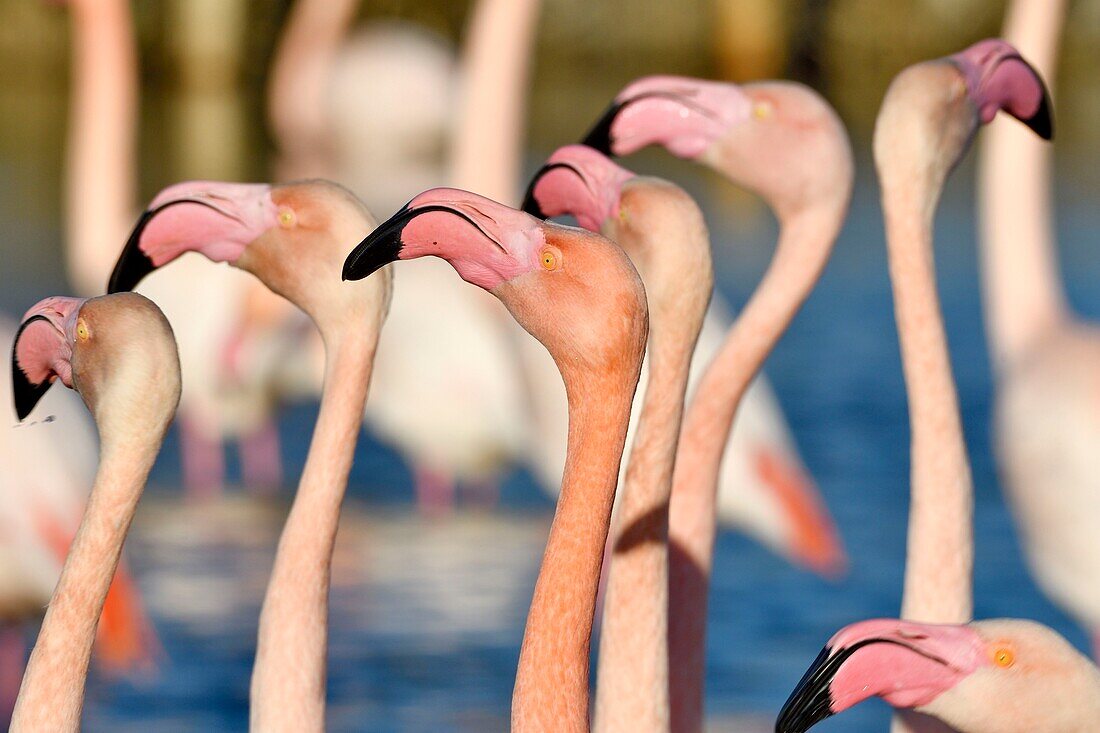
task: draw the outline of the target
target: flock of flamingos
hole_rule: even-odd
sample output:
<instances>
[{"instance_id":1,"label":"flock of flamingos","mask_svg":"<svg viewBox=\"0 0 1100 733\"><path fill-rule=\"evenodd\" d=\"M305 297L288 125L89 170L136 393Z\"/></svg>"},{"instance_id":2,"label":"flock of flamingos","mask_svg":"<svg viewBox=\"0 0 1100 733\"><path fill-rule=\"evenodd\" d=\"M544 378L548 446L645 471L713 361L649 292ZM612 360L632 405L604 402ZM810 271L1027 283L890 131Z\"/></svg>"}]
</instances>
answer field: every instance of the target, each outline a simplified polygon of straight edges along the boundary
<instances>
[{"instance_id":1,"label":"flock of flamingos","mask_svg":"<svg viewBox=\"0 0 1100 733\"><path fill-rule=\"evenodd\" d=\"M203 408L180 390L190 321L218 308L167 278L146 297L129 291L162 267L211 278L188 252L234 266L304 312L320 332L321 404L307 459L278 547L261 614L251 690L251 722L254 730L317 731L324 729L329 574L340 509L372 381L387 357L383 323L402 308L403 261L432 256L447 263L409 284L426 315L401 310L400 337L417 342L416 321L484 311L484 303L461 294L487 291L549 353L553 384L564 382L566 414L544 438L550 474L561 473L558 504L529 611L511 703L513 730L702 731L707 594L727 451L736 414L762 364L814 286L847 214L855 167L847 134L832 107L804 85L779 81L737 85L670 76L645 77L625 86L581 143L558 148L532 178L520 209L506 206L520 105L525 62L501 63L501 54L524 54L538 2L486 2L473 27L470 91L463 102L469 128L455 156L467 186L425 189L380 225L347 188L309 176L325 164L316 145L285 159L290 183L253 184L195 181L168 186L146 206L125 243L103 223L76 257L87 275L115 261L109 276L81 286L90 292L108 282L106 296L45 298L26 312L12 339L12 401L20 421L30 416L56 380L80 394L99 432L99 466L14 702L12 731L78 730L89 664L100 625L124 638L104 654L134 655L142 621L134 592L118 567L124 540L166 430L175 416L201 424ZM1049 209L1049 141L1053 132L1049 83L1064 14L1063 0L1014 0L1002 40L984 40L951 56L914 64L897 74L881 105L873 140L911 424L911 503L902 618L867 620L840 629L811 664L778 716L777 733L798 733L875 695L897 709L896 730L1028 733L1100 731L1100 670L1055 632L1030 620L972 620L973 492L935 278L932 225L943 183L980 133L985 135L981 172L983 276L998 389L997 425L1004 476L1036 575L1046 591L1090 629L1100 630L1100 488L1097 484L1095 374L1100 338L1070 314L1058 285ZM698 352L712 294L711 245L704 217L690 195L670 181L635 174L613 161L650 145L703 165L765 199L780 223L773 260L750 301L706 356ZM793 457L778 455L769 464L809 539L790 554L823 569L843 561L831 529ZM280 53L339 40L351 4L304 2L296 7ZM78 53L105 44L82 72L126 83L129 43L125 22L92 29ZM308 137L322 66L308 65L272 104L297 106L281 133ZM95 123L103 143L69 151L74 172L95 170L96 156L123 155L133 125L104 109ZM417 450L411 437L404 444L421 462L424 501L443 502L463 458ZM278 300L248 283L245 334L292 318ZM200 434L188 460L194 482L217 481L218 468ZM589 660L598 591L607 566L594 701L590 704ZM252 467L261 472L278 446L256 417ZM416 382L443 401L464 399L436 370ZM37 588L14 585L2 608L35 607ZM94 93L77 100L74 113L96 117ZM86 190L85 215L113 192ZM158 306L161 291L180 311L169 321ZM1029 127L1003 121L979 133L1000 111ZM579 229L549 221L573 215ZM93 12L74 0L74 14Z\"/></svg>"}]
</instances>

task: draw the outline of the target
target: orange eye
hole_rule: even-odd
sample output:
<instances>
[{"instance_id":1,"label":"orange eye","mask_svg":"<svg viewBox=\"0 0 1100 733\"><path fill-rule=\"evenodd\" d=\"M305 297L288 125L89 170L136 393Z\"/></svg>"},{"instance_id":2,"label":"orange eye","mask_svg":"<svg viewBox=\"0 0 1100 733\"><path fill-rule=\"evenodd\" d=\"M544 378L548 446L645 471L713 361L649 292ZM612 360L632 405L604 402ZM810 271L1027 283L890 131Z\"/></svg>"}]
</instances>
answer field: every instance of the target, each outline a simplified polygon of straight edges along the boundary
<instances>
[{"instance_id":1,"label":"orange eye","mask_svg":"<svg viewBox=\"0 0 1100 733\"><path fill-rule=\"evenodd\" d=\"M541 254L541 262L543 267L547 270L554 270L557 266L557 258L553 251L547 250Z\"/></svg>"},{"instance_id":2,"label":"orange eye","mask_svg":"<svg viewBox=\"0 0 1100 733\"><path fill-rule=\"evenodd\" d=\"M76 334L78 339L83 342L88 340L90 336L89 330L85 322L82 319L77 321Z\"/></svg>"},{"instance_id":3,"label":"orange eye","mask_svg":"<svg viewBox=\"0 0 1100 733\"><path fill-rule=\"evenodd\" d=\"M1014 661L1014 654L1011 649L1005 648L999 648L994 652L993 657L994 662L1000 667L1007 668L1013 665Z\"/></svg>"}]
</instances>

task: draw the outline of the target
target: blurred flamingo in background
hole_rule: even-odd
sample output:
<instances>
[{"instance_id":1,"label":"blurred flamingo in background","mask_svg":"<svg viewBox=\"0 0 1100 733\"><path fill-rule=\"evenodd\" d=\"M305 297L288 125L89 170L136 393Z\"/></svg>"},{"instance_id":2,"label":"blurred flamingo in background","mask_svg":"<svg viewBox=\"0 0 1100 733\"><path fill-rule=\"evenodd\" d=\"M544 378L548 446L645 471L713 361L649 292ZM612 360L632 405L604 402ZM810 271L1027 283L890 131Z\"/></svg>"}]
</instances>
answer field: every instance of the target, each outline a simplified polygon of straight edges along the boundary
<instances>
[{"instance_id":1,"label":"blurred flamingo in background","mask_svg":"<svg viewBox=\"0 0 1100 733\"><path fill-rule=\"evenodd\" d=\"M1048 140L1052 133L1049 105L1042 80L1013 47L1000 40L986 40L953 56L907 67L890 85L875 127L874 150L881 186L896 317L910 408L912 493L902 614L921 623L879 619L849 626L835 636L815 661L780 713L776 733L803 733L819 721L876 694L902 711L912 711L896 727L901 730L955 730L966 733L1093 730L1100 719L1100 672L1056 633L1036 623L1016 620L983 621L960 626L972 617L973 489L935 277L932 222L945 179L969 147L977 128L1003 109Z\"/></svg>"},{"instance_id":2,"label":"blurred flamingo in background","mask_svg":"<svg viewBox=\"0 0 1100 733\"><path fill-rule=\"evenodd\" d=\"M78 291L89 295L101 293L137 207L138 64L129 3L124 0L69 0L73 31L72 96L66 157L65 196L66 257L70 280ZM248 373L248 367L230 368L236 321L246 300L258 300L246 275L223 268L213 268L198 258L189 258L183 267L150 279L144 290L170 318L178 340L185 385L180 408L180 432L184 486L191 496L208 496L221 489L225 480L223 438L240 435L243 480L247 486L272 488L281 483L281 460L270 392L262 382L235 379L231 372Z\"/></svg>"},{"instance_id":3,"label":"blurred flamingo in background","mask_svg":"<svg viewBox=\"0 0 1100 733\"><path fill-rule=\"evenodd\" d=\"M1100 363L1100 338L1094 325L1079 321L1070 311L1059 279L1052 208L1051 149L1008 121L998 121L986 133L980 157L982 284L988 335L996 384L995 426L997 455L1005 489L1022 532L1025 553L1041 588L1092 633L1095 658L1100 659L1100 544L1096 530L1100 523L1100 414L1094 407L1095 375ZM1017 0L1009 5L1004 37L1029 59L1049 84L1053 81L1066 5L1064 0Z\"/></svg>"},{"instance_id":4,"label":"blurred flamingo in background","mask_svg":"<svg viewBox=\"0 0 1100 733\"><path fill-rule=\"evenodd\" d=\"M517 194L527 72L538 1L483 0L475 5L465 47L458 122L452 126L456 64L446 44L426 31L404 24L384 23L350 33L357 1L300 0L293 7L273 62L268 111L280 146L280 176L322 175L345 183L377 210L393 210L419 191L446 180L507 201ZM453 504L456 480L488 487L495 483L503 465L518 458L525 446L524 389L509 324L492 297L456 282L447 264L429 259L402 267L401 286L396 290L375 367L376 396L366 406L365 421L382 439L395 445L411 464L420 506L431 513L445 510ZM432 344L433 359L424 360L425 344ZM433 306L440 298L449 304L444 310Z\"/></svg>"},{"instance_id":5,"label":"blurred flamingo in background","mask_svg":"<svg viewBox=\"0 0 1100 733\"><path fill-rule=\"evenodd\" d=\"M608 154L625 155L651 144L660 144L677 156L700 161L765 198L780 221L779 243L767 272L701 378L684 419L670 509L670 649L672 729L678 731L702 730L707 600L716 524L716 497L724 448L743 393L821 275L845 218L852 188L853 162L847 135L835 112L819 95L798 83L763 82L742 86L677 77L648 77L627 85L587 138L585 143Z\"/></svg>"},{"instance_id":6,"label":"blurred flamingo in background","mask_svg":"<svg viewBox=\"0 0 1100 733\"><path fill-rule=\"evenodd\" d=\"M111 276L111 292L133 288L146 274L190 251L201 253L215 262L228 262L255 275L270 289L306 311L321 333L326 349L325 378L320 411L298 490L283 531L260 617L258 646L252 684L252 727L259 730L324 730L328 603L330 569L342 502L360 428L376 347L391 292L389 271L356 287L339 287L339 276L347 243L367 236L375 220L349 191L324 181L280 185L189 182L169 187L155 197L136 227Z\"/></svg>"},{"instance_id":7,"label":"blurred flamingo in background","mask_svg":"<svg viewBox=\"0 0 1100 733\"><path fill-rule=\"evenodd\" d=\"M651 335L643 377L645 384L644 398L636 394L628 438L632 446L617 500L610 542L611 551L601 632L594 721L594 730L669 730L668 616L668 512L677 447L692 358L713 287L709 236L701 212L687 193L664 180L636 176L587 146L573 145L557 150L532 180L523 209L541 218L570 214L587 229L600 232L622 246L642 275L650 311Z\"/></svg>"},{"instance_id":8,"label":"blurred flamingo in background","mask_svg":"<svg viewBox=\"0 0 1100 733\"><path fill-rule=\"evenodd\" d=\"M631 405L637 383L648 330L646 298L640 278L620 248L596 234L546 223L477 195L453 189L434 189L416 197L350 253L344 267L344 278L361 279L392 260L435 255L449 261L463 279L495 294L529 333L542 342L558 364L569 395L569 453L560 498L536 585L521 650L512 707L512 730L586 731L589 724L588 675L591 634L603 555Z\"/></svg>"},{"instance_id":9,"label":"blurred flamingo in background","mask_svg":"<svg viewBox=\"0 0 1100 733\"><path fill-rule=\"evenodd\" d=\"M90 299L47 298L28 311L16 337L12 352L14 401L20 420L26 417L55 379L80 392L96 423L100 436L99 466L83 518L54 591L25 674L13 716L11 731L79 731L86 678L95 636L132 518L180 395L179 362L170 325L154 304L140 295L124 294Z\"/></svg>"}]
</instances>

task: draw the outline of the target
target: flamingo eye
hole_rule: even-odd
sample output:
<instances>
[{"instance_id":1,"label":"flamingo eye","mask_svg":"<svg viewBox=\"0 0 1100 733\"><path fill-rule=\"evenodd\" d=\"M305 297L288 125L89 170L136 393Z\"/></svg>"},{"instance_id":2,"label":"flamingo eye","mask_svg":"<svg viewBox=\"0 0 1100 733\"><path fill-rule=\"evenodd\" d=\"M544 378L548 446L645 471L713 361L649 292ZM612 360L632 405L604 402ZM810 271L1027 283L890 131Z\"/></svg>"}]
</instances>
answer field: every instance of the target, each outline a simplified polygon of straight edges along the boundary
<instances>
[{"instance_id":1,"label":"flamingo eye","mask_svg":"<svg viewBox=\"0 0 1100 733\"><path fill-rule=\"evenodd\" d=\"M549 250L544 250L541 256L541 263L544 268L549 271L555 270L558 265L557 257L553 251Z\"/></svg>"},{"instance_id":2,"label":"flamingo eye","mask_svg":"<svg viewBox=\"0 0 1100 733\"><path fill-rule=\"evenodd\" d=\"M78 321L76 328L76 334L78 339L82 342L87 341L91 335L85 322L82 319Z\"/></svg>"},{"instance_id":3,"label":"flamingo eye","mask_svg":"<svg viewBox=\"0 0 1100 733\"><path fill-rule=\"evenodd\" d=\"M1012 666L1014 662L1014 654L1011 649L1002 647L996 650L993 655L994 662L999 666L1003 668L1007 668Z\"/></svg>"},{"instance_id":4,"label":"flamingo eye","mask_svg":"<svg viewBox=\"0 0 1100 733\"><path fill-rule=\"evenodd\" d=\"M295 214L291 209L283 208L279 212L278 217L280 225L285 228L288 228L295 223Z\"/></svg>"}]
</instances>

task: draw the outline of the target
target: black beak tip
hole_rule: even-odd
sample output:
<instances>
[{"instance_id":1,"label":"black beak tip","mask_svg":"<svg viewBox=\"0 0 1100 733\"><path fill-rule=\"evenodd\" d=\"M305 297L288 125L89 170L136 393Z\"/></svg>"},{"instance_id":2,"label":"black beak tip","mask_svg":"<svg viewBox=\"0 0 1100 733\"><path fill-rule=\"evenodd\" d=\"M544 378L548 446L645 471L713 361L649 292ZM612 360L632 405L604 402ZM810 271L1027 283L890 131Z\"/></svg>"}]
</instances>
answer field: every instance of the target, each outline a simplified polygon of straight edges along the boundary
<instances>
[{"instance_id":1,"label":"black beak tip","mask_svg":"<svg viewBox=\"0 0 1100 733\"><path fill-rule=\"evenodd\" d=\"M833 656L830 648L826 646L810 666L785 703L778 716L775 729L776 733L804 733L815 725L833 714L829 684L846 655Z\"/></svg>"},{"instance_id":2,"label":"black beak tip","mask_svg":"<svg viewBox=\"0 0 1100 733\"><path fill-rule=\"evenodd\" d=\"M1044 89L1039 108L1033 116L1029 119L1023 122L1040 137L1045 140L1049 141L1053 139L1053 117L1048 95L1045 88Z\"/></svg>"},{"instance_id":3,"label":"black beak tip","mask_svg":"<svg viewBox=\"0 0 1100 733\"><path fill-rule=\"evenodd\" d=\"M539 170L531 180L524 197L521 210L541 220L549 218L543 211L534 193L535 188L542 176L545 168Z\"/></svg>"},{"instance_id":4,"label":"black beak tip","mask_svg":"<svg viewBox=\"0 0 1100 733\"><path fill-rule=\"evenodd\" d=\"M400 229L392 230L383 225L357 245L347 257L342 269L342 281L355 281L364 279L386 265L398 259L403 246L400 237Z\"/></svg>"},{"instance_id":5,"label":"black beak tip","mask_svg":"<svg viewBox=\"0 0 1100 733\"><path fill-rule=\"evenodd\" d=\"M623 105L618 102L613 102L591 129L582 141L583 144L596 150L609 157L613 157L612 147L611 128L617 116Z\"/></svg>"},{"instance_id":6,"label":"black beak tip","mask_svg":"<svg viewBox=\"0 0 1100 733\"><path fill-rule=\"evenodd\" d=\"M19 327L12 345L11 366L13 397L14 407L17 419L21 422L27 417L50 387L52 382L47 381L40 384L36 384L30 381L18 363L16 354L17 348L21 335L28 325L39 319L44 320L40 315L27 320Z\"/></svg>"},{"instance_id":7,"label":"black beak tip","mask_svg":"<svg viewBox=\"0 0 1100 733\"><path fill-rule=\"evenodd\" d=\"M140 240L145 228L158 211L146 211L142 215L131 234L111 274L107 288L107 294L129 291L136 287L146 275L155 270L156 266L140 247Z\"/></svg>"}]
</instances>

